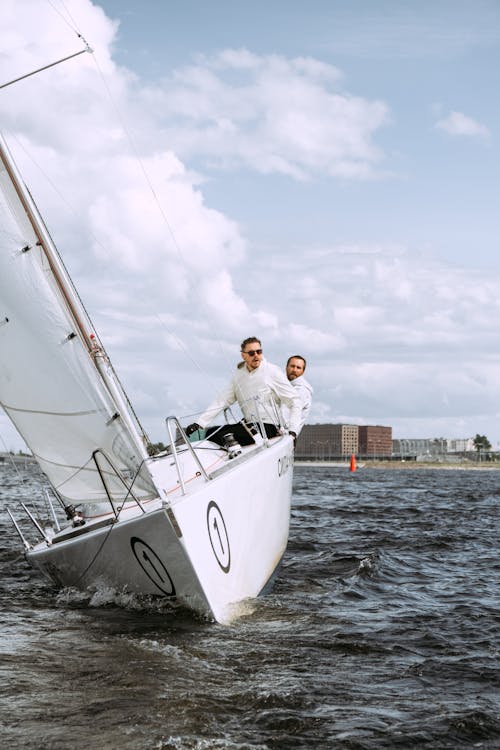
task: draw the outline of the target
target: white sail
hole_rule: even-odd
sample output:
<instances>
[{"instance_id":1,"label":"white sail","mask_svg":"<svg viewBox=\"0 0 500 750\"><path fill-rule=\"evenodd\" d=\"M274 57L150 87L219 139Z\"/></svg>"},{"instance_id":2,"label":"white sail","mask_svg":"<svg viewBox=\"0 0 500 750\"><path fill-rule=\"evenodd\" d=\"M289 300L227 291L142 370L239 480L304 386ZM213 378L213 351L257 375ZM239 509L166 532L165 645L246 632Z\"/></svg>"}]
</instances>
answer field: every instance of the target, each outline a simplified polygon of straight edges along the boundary
<instances>
[{"instance_id":1,"label":"white sail","mask_svg":"<svg viewBox=\"0 0 500 750\"><path fill-rule=\"evenodd\" d=\"M146 453L140 428L129 408L127 400L101 347L86 314L29 194L20 179L4 143L0 144L0 403L32 451L53 486L64 499L74 504L102 502L108 497L102 478L114 500L123 499L128 492L111 466L111 462L126 483L139 472L132 491L140 498L156 495L148 472L143 464ZM96 460L101 468L102 477L96 465Z\"/></svg>"}]
</instances>

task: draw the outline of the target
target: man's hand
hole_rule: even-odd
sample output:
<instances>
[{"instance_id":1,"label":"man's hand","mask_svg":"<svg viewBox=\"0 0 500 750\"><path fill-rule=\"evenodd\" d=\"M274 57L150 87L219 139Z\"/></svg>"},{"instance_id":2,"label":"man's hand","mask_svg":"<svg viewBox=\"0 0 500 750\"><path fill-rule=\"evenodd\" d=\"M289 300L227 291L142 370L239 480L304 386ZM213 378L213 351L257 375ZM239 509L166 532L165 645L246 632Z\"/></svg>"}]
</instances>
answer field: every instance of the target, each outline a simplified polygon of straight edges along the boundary
<instances>
[{"instance_id":1,"label":"man's hand","mask_svg":"<svg viewBox=\"0 0 500 750\"><path fill-rule=\"evenodd\" d=\"M195 432L202 429L202 428L198 423L194 422L189 425L185 428L185 432L188 437L194 433Z\"/></svg>"},{"instance_id":2,"label":"man's hand","mask_svg":"<svg viewBox=\"0 0 500 750\"><path fill-rule=\"evenodd\" d=\"M295 447L297 439L297 434L293 431L289 431L289 435L293 437L294 444L294 448Z\"/></svg>"}]
</instances>

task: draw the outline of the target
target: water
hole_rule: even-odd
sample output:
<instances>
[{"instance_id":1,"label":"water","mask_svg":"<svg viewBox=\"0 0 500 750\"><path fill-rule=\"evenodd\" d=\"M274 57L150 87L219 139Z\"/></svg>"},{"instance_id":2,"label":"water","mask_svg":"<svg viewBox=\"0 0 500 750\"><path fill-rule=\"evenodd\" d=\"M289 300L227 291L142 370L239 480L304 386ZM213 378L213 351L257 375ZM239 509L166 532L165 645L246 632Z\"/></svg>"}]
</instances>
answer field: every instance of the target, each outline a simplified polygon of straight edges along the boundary
<instances>
[{"instance_id":1,"label":"water","mask_svg":"<svg viewBox=\"0 0 500 750\"><path fill-rule=\"evenodd\" d=\"M127 750L212 750L292 750L296 748L500 748L499 589L500 471L362 469L352 475L345 469L296 468L290 545L271 594L244 605L240 619L231 626L214 625L159 603L145 603L104 592L94 596L57 591L27 566L5 514L0 514L4 543L0 552L0 737L3 747L24 749L77 750L93 747ZM41 497L40 478L34 469L20 468L21 478L8 466L0 466L0 495L14 506L16 500Z\"/></svg>"}]
</instances>

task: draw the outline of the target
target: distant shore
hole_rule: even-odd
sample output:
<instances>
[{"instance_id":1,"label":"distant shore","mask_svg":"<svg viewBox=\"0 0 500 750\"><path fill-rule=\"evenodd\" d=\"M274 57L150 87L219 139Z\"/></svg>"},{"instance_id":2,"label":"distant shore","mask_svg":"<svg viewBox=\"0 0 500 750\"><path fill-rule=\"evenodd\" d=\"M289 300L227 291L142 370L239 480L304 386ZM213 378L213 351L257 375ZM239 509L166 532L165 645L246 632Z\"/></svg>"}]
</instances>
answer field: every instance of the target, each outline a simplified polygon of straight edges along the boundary
<instances>
[{"instance_id":1,"label":"distant shore","mask_svg":"<svg viewBox=\"0 0 500 750\"><path fill-rule=\"evenodd\" d=\"M422 469L424 470L437 469L441 470L484 471L500 471L500 463L482 462L484 463L475 463L467 461L459 462L439 462L417 461L395 461L387 460L363 461L362 459L356 462L357 469L363 469L370 468L379 469L402 470ZM295 467L336 468L350 470L350 461L308 461L299 459L294 462Z\"/></svg>"},{"instance_id":2,"label":"distant shore","mask_svg":"<svg viewBox=\"0 0 500 750\"><path fill-rule=\"evenodd\" d=\"M17 454L5 452L0 452L0 463L17 463L34 463L36 460L33 455L23 454L19 453Z\"/></svg>"},{"instance_id":3,"label":"distant shore","mask_svg":"<svg viewBox=\"0 0 500 750\"><path fill-rule=\"evenodd\" d=\"M500 463L490 462L472 462L468 461L454 462L405 461L379 460L364 461L361 459L356 461L356 470L369 468L378 469L405 470L420 469L424 470L437 469L441 470L494 471L500 471ZM350 469L350 460L342 461L323 461L315 460L311 461L298 459L293 462L296 467L326 468ZM16 454L0 452L0 464L27 464L36 462L34 456L25 454Z\"/></svg>"}]
</instances>

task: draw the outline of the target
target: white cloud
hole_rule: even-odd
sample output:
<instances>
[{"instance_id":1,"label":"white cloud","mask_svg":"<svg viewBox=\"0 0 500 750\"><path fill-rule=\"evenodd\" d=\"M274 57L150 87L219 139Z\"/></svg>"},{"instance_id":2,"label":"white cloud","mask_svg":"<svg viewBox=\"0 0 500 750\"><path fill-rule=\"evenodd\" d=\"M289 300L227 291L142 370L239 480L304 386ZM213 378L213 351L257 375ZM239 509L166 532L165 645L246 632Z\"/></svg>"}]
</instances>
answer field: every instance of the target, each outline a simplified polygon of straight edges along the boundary
<instances>
[{"instance_id":1,"label":"white cloud","mask_svg":"<svg viewBox=\"0 0 500 750\"><path fill-rule=\"evenodd\" d=\"M376 245L347 248L342 246L308 252L289 259L288 267L280 266L281 288L300 292L280 301L291 310L300 311L300 318L279 331L267 344L273 349L280 348L285 353L302 353L308 359L308 374L315 387L316 397L313 404L312 421L342 421L392 424L400 437L410 433L414 422L418 427L412 435L432 435L431 425L438 424L437 415L442 419L439 434L455 434L460 417L466 417L464 428L472 431L475 417L483 425L485 410L494 413L499 396L500 362L498 338L493 321L500 315L500 280L484 272L467 270L397 247ZM448 433L443 427L448 419Z\"/></svg>"},{"instance_id":2,"label":"white cloud","mask_svg":"<svg viewBox=\"0 0 500 750\"><path fill-rule=\"evenodd\" d=\"M111 57L116 25L87 0L74 0L65 5L86 31L114 101L110 100L90 55L84 55L5 89L0 107L6 135L25 176L71 267L84 272L82 257L88 266L89 240L94 252L92 266L99 279L101 265L113 264L117 270L115 288L107 290L119 304L118 277L125 279L144 295L183 305L200 292L200 279L214 278L243 260L246 251L245 242L236 224L220 212L206 205L197 177L172 152L162 148L162 135L157 131L153 115L137 105L137 82L132 73L115 65ZM18 3L6 2L3 7L5 25L13 28L6 56L16 74L47 63L47 49L53 59L83 46L49 6L26 1L22 34ZM152 139L136 154L119 123L114 102L132 133L141 124ZM234 294L226 309L240 309L245 303ZM71 203L72 211L61 210L62 199ZM60 194L47 188L46 173ZM92 294L99 291L99 280L92 287ZM207 294L201 301L202 305L211 302ZM43 174L33 166L40 164Z\"/></svg>"},{"instance_id":3,"label":"white cloud","mask_svg":"<svg viewBox=\"0 0 500 750\"><path fill-rule=\"evenodd\" d=\"M299 323L292 323L286 327L285 333L285 337L291 349L306 350L313 355L325 356L325 353L331 354L345 346L345 341L342 336L333 331L326 331Z\"/></svg>"},{"instance_id":4,"label":"white cloud","mask_svg":"<svg viewBox=\"0 0 500 750\"><path fill-rule=\"evenodd\" d=\"M339 89L340 72L334 67L310 58L289 59L279 55L255 55L246 50L226 50L212 57L200 57L196 64L178 70L159 87L148 90L148 103L154 104L169 138L179 153L187 157L202 156L213 165L232 168L240 166L267 174L276 172L300 179L323 174L352 179L362 179L373 175L383 157L383 151L373 143L374 134L389 121L388 106L381 101L365 99Z\"/></svg>"},{"instance_id":5,"label":"white cloud","mask_svg":"<svg viewBox=\"0 0 500 750\"><path fill-rule=\"evenodd\" d=\"M440 120L436 124L436 128L443 130L451 135L457 136L476 137L486 139L490 138L490 131L486 126L458 111L452 111L448 116Z\"/></svg>"}]
</instances>

